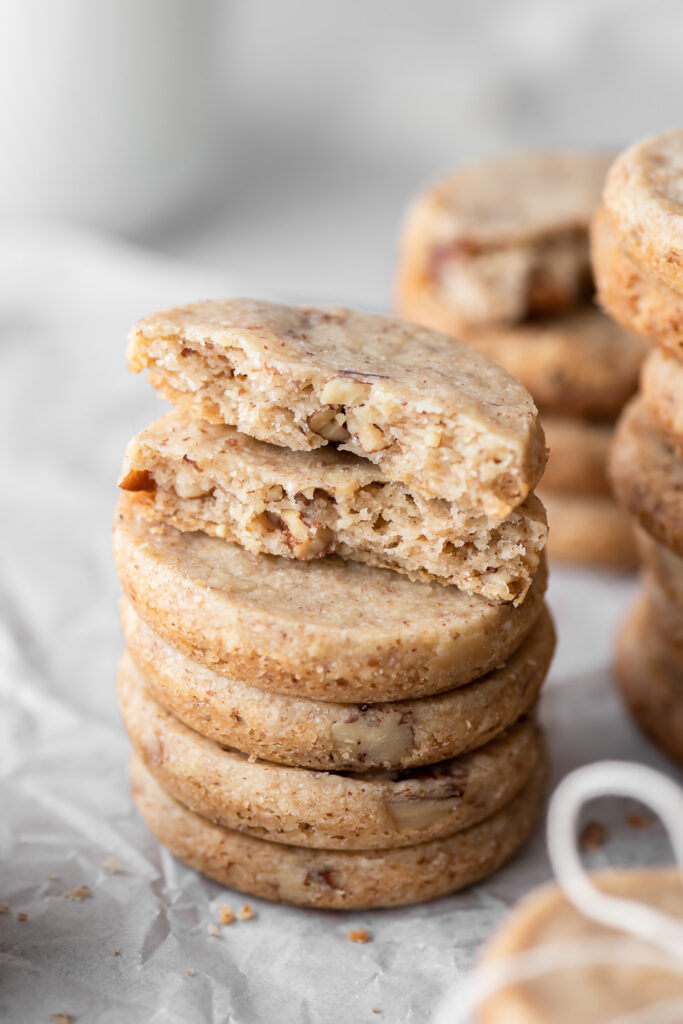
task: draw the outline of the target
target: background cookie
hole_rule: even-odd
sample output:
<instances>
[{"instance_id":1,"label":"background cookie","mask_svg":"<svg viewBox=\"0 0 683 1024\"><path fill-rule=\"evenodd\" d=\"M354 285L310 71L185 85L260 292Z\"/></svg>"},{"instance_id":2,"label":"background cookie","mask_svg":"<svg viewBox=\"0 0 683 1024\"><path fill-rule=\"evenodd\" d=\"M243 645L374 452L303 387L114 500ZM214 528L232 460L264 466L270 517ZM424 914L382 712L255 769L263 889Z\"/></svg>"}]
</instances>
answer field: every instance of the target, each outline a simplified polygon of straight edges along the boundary
<instances>
[{"instance_id":1,"label":"background cookie","mask_svg":"<svg viewBox=\"0 0 683 1024\"><path fill-rule=\"evenodd\" d=\"M607 472L609 448L613 434L613 423L597 423L577 418L543 414L542 422L549 451L549 457L542 484L544 491L579 493L583 495L607 495L611 493Z\"/></svg>"},{"instance_id":2,"label":"background cookie","mask_svg":"<svg viewBox=\"0 0 683 1024\"><path fill-rule=\"evenodd\" d=\"M625 570L634 568L638 563L632 518L610 496L571 494L551 491L543 489L542 494L551 524L548 542L548 554L551 560L597 567Z\"/></svg>"}]
</instances>

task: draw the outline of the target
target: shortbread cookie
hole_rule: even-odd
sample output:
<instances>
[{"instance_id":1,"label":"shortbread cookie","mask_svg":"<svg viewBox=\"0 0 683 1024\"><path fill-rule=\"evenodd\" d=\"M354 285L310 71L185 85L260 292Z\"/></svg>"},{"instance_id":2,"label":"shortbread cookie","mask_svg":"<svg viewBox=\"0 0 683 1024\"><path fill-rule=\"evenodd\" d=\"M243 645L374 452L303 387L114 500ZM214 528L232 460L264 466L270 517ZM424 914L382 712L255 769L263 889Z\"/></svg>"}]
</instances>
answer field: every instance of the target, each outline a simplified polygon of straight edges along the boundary
<instances>
[{"instance_id":1,"label":"shortbread cookie","mask_svg":"<svg viewBox=\"0 0 683 1024\"><path fill-rule=\"evenodd\" d=\"M609 448L613 433L613 424L593 422L572 417L564 417L548 414L541 417L549 453L548 462L541 486L545 491L579 493L586 495L607 495L611 493L607 472Z\"/></svg>"},{"instance_id":2,"label":"shortbread cookie","mask_svg":"<svg viewBox=\"0 0 683 1024\"><path fill-rule=\"evenodd\" d=\"M644 271L647 275L677 291L683 291L683 193L680 186L683 175L683 129L676 129L667 133L643 140L619 155L610 168L606 178L603 198L621 246Z\"/></svg>"},{"instance_id":3,"label":"shortbread cookie","mask_svg":"<svg viewBox=\"0 0 683 1024\"><path fill-rule=\"evenodd\" d=\"M641 597L622 628L618 640L615 670L620 690L630 711L640 728L662 750L683 769L683 674L675 670L653 628L653 619L647 602Z\"/></svg>"},{"instance_id":4,"label":"shortbread cookie","mask_svg":"<svg viewBox=\"0 0 683 1024\"><path fill-rule=\"evenodd\" d=\"M683 360L659 348L654 348L643 364L641 379L641 390L643 398L656 424L678 450L683 449ZM680 337L683 343L683 332Z\"/></svg>"},{"instance_id":5,"label":"shortbread cookie","mask_svg":"<svg viewBox=\"0 0 683 1024\"><path fill-rule=\"evenodd\" d=\"M329 553L402 572L414 579L435 579L496 601L522 602L538 566L547 533L544 510L533 494L501 522L476 513L462 512L454 505L441 499L427 499L402 484L387 480L379 468L368 461L329 446L312 452L293 451L255 440L230 427L195 421L175 410L130 441L119 487L139 493L139 512L183 530L200 530L235 542L253 552L307 560Z\"/></svg>"},{"instance_id":6,"label":"shortbread cookie","mask_svg":"<svg viewBox=\"0 0 683 1024\"><path fill-rule=\"evenodd\" d=\"M380 466L388 479L400 481L423 495L458 502L459 507L502 518L519 505L538 482L546 460L545 446L534 403L522 386L501 368L446 336L401 321L337 308L296 308L246 300L198 303L146 317L132 330L127 351L132 371L148 369L151 382L168 398L196 418L233 425L250 436L296 450L309 450L333 443Z\"/></svg>"},{"instance_id":7,"label":"shortbread cookie","mask_svg":"<svg viewBox=\"0 0 683 1024\"><path fill-rule=\"evenodd\" d=\"M142 679L129 656L124 654L119 672L119 698L122 716L134 750L165 791L198 814L228 828L285 844L328 849L373 849L406 846L458 832L488 817L507 804L529 779L542 754L540 735L533 719L526 717L482 748L438 764L396 772L377 770L353 775L278 765L250 758L198 734L167 712L144 690Z\"/></svg>"},{"instance_id":8,"label":"shortbread cookie","mask_svg":"<svg viewBox=\"0 0 683 1024\"><path fill-rule=\"evenodd\" d=\"M551 561L582 565L589 567L628 570L637 566L637 556L633 522L628 513L609 496L590 494L572 494L552 491L543 489L542 495L548 509L549 529L548 554Z\"/></svg>"},{"instance_id":9,"label":"shortbread cookie","mask_svg":"<svg viewBox=\"0 0 683 1024\"><path fill-rule=\"evenodd\" d=\"M533 891L513 909L487 948L483 958L484 964L515 963L515 958L546 949L547 970L522 977L487 998L476 1015L481 1024L609 1024L652 1020L672 1022L681 1016L658 1016L657 1004L683 1000L683 982L679 960L629 936L588 919L570 903L556 884L550 884ZM677 868L610 869L593 875L593 885L606 894L653 907L683 921L683 889ZM601 962L600 949L605 950L605 960ZM624 960L618 960L622 949Z\"/></svg>"},{"instance_id":10,"label":"shortbread cookie","mask_svg":"<svg viewBox=\"0 0 683 1024\"><path fill-rule=\"evenodd\" d=\"M654 578L669 600L683 610L683 559L665 546L659 543L644 530L638 529L637 534L638 553L644 566Z\"/></svg>"},{"instance_id":11,"label":"shortbread cookie","mask_svg":"<svg viewBox=\"0 0 683 1024\"><path fill-rule=\"evenodd\" d=\"M520 847L530 833L542 809L546 772L540 764L527 784L506 807L484 821L452 836L397 849L372 851L319 850L274 843L216 825L190 811L167 795L144 767L136 760L131 765L133 796L140 813L151 831L174 855L220 884L266 899L320 908L349 909L402 905L438 897L470 885L497 870Z\"/></svg>"},{"instance_id":12,"label":"shortbread cookie","mask_svg":"<svg viewBox=\"0 0 683 1024\"><path fill-rule=\"evenodd\" d=\"M617 426L610 459L610 474L617 498L656 540L683 556L683 459L678 456L656 425L642 398L637 397L626 408Z\"/></svg>"},{"instance_id":13,"label":"shortbread cookie","mask_svg":"<svg viewBox=\"0 0 683 1024\"><path fill-rule=\"evenodd\" d=\"M253 554L233 543L201 533L189 533L137 516L135 496L120 495L113 534L115 555L122 587L143 621L175 646L219 671L271 691L348 702L390 700L427 695L460 686L503 664L523 640L540 614L546 582L544 561L523 604L495 604L452 587L410 581L404 575L330 557L309 562Z\"/></svg>"},{"instance_id":14,"label":"shortbread cookie","mask_svg":"<svg viewBox=\"0 0 683 1024\"><path fill-rule=\"evenodd\" d=\"M502 667L472 683L436 696L379 704L342 704L271 693L221 675L177 651L146 626L124 598L121 611L123 629L128 649L154 698L189 727L219 743L266 760L309 768L335 770L404 769L452 758L484 745L530 710L538 696L554 650L555 638L551 617L544 609L527 638Z\"/></svg>"},{"instance_id":15,"label":"shortbread cookie","mask_svg":"<svg viewBox=\"0 0 683 1024\"><path fill-rule=\"evenodd\" d=\"M398 304L402 314L412 318L413 297L424 297L425 303L443 311L444 329L457 335L470 328L516 323L531 315L554 313L572 306L591 291L587 230L589 219L598 201L609 159L601 155L578 153L527 153L498 158L463 168L419 196L407 216L401 244Z\"/></svg>"},{"instance_id":16,"label":"shortbread cookie","mask_svg":"<svg viewBox=\"0 0 683 1024\"><path fill-rule=\"evenodd\" d=\"M645 273L621 247L606 211L602 207L594 217L591 229L591 249L594 273L599 301L616 322L650 342L656 343L683 357L683 296L648 277Z\"/></svg>"}]
</instances>

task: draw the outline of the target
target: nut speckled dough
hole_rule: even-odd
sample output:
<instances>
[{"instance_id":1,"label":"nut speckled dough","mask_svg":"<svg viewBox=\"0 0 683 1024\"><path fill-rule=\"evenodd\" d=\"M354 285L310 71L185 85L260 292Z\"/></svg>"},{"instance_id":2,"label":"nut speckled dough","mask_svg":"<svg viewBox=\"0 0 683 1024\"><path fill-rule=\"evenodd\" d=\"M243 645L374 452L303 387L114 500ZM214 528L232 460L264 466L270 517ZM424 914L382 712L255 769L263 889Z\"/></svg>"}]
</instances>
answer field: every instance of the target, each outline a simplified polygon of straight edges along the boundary
<instances>
[{"instance_id":1,"label":"nut speckled dough","mask_svg":"<svg viewBox=\"0 0 683 1024\"><path fill-rule=\"evenodd\" d=\"M521 385L497 365L446 336L402 321L335 308L298 308L240 299L192 304L152 315L139 322L130 335L128 354L131 370L148 369L151 382L168 398L196 418L233 425L255 438L298 450L311 450L332 442L379 465L389 480L398 480L426 496L458 501L459 507L502 518L519 505L538 482L546 460L544 442L534 403Z\"/></svg>"},{"instance_id":2,"label":"nut speckled dough","mask_svg":"<svg viewBox=\"0 0 683 1024\"><path fill-rule=\"evenodd\" d=\"M366 770L372 768L402 769L444 760L482 746L512 724L534 705L549 666L556 640L550 615L544 609L528 637L501 668L470 684L436 696L379 704L342 704L271 693L221 675L180 653L147 627L124 598L120 614L127 646L149 689L159 703L188 726L222 744L269 761L318 769Z\"/></svg>"},{"instance_id":3,"label":"nut speckled dough","mask_svg":"<svg viewBox=\"0 0 683 1024\"><path fill-rule=\"evenodd\" d=\"M606 178L603 198L622 247L648 275L677 291L683 291L683 129L676 129L668 133L643 140L619 155L610 168Z\"/></svg>"},{"instance_id":4,"label":"nut speckled dough","mask_svg":"<svg viewBox=\"0 0 683 1024\"><path fill-rule=\"evenodd\" d=\"M308 562L253 554L228 541L151 522L135 515L135 496L121 494L115 519L114 551L122 587L143 620L164 638L211 667L265 689L344 702L390 700L431 694L465 684L504 662L523 640L540 614L546 582L544 561L523 604L493 604L452 587L410 581L401 574L331 557Z\"/></svg>"},{"instance_id":5,"label":"nut speckled dough","mask_svg":"<svg viewBox=\"0 0 683 1024\"><path fill-rule=\"evenodd\" d=\"M678 456L663 434L658 429L644 401L639 397L627 406L617 426L610 459L610 473L617 498L632 514L646 531L661 543L683 556L683 459Z\"/></svg>"},{"instance_id":6,"label":"nut speckled dough","mask_svg":"<svg viewBox=\"0 0 683 1024\"><path fill-rule=\"evenodd\" d=\"M415 201L406 218L401 245L397 304L402 315L411 317L412 296L423 296L430 305L443 311L445 329L458 336L468 328L519 322L530 314L554 313L577 303L591 289L587 232L588 220L598 202L609 160L603 155L576 153L527 153L498 158L465 167L429 189Z\"/></svg>"},{"instance_id":7,"label":"nut speckled dough","mask_svg":"<svg viewBox=\"0 0 683 1024\"><path fill-rule=\"evenodd\" d=\"M672 354L656 347L648 356L643 365L641 380L641 394L656 424L678 450L683 449L683 361Z\"/></svg>"},{"instance_id":8,"label":"nut speckled dough","mask_svg":"<svg viewBox=\"0 0 683 1024\"><path fill-rule=\"evenodd\" d=\"M579 493L586 495L607 495L611 493L607 472L609 448L613 433L613 424L597 423L582 419L543 414L542 421L549 453L548 461L542 484L544 491Z\"/></svg>"},{"instance_id":9,"label":"nut speckled dough","mask_svg":"<svg viewBox=\"0 0 683 1024\"><path fill-rule=\"evenodd\" d=\"M590 494L572 494L543 490L542 495L547 507L550 526L547 553L551 561L605 568L628 570L637 566L637 556L633 522L628 513L609 496Z\"/></svg>"},{"instance_id":10,"label":"nut speckled dough","mask_svg":"<svg viewBox=\"0 0 683 1024\"><path fill-rule=\"evenodd\" d=\"M683 999L683 979L680 972L680 961L656 951L652 946L590 920L574 907L554 883L536 889L519 903L508 916L486 949L483 960L487 964L508 960L544 946L557 946L555 958L548 950L548 956L555 969L508 985L486 999L478 1011L477 1019L483 1024L615 1024L617 1020L625 1022L639 1011L638 1022L647 1020L641 1013L651 1009L655 1021L655 1003ZM666 914L683 920L683 891L680 874L675 868L605 870L592 876L593 883L604 893L656 907ZM600 963L598 954L592 963L570 964L572 953L562 944L571 944L578 955L592 942L605 942L605 948L617 953L623 948L627 962ZM642 951L644 964L631 962L638 950ZM665 1018L674 1024L672 1015Z\"/></svg>"},{"instance_id":11,"label":"nut speckled dough","mask_svg":"<svg viewBox=\"0 0 683 1024\"><path fill-rule=\"evenodd\" d=\"M166 792L200 815L226 827L285 844L328 849L373 849L406 846L458 832L485 819L508 803L528 780L542 756L541 738L533 719L525 718L482 748L446 762L398 772L376 771L350 775L271 764L223 747L188 728L162 708L143 688L142 679L129 656L124 654L119 673L119 700L123 719L135 752Z\"/></svg>"},{"instance_id":12,"label":"nut speckled dough","mask_svg":"<svg viewBox=\"0 0 683 1024\"><path fill-rule=\"evenodd\" d=\"M642 731L663 751L683 769L683 674L674 667L665 647L652 629L653 621L648 603L641 598L622 627L618 640L615 670L620 691L634 719Z\"/></svg>"},{"instance_id":13,"label":"nut speckled dough","mask_svg":"<svg viewBox=\"0 0 683 1024\"><path fill-rule=\"evenodd\" d=\"M591 228L591 252L595 279L599 301L612 318L628 330L633 331L648 341L656 343L683 357L683 295L650 278L638 264L622 249L607 212L602 207L594 217Z\"/></svg>"},{"instance_id":14,"label":"nut speckled dough","mask_svg":"<svg viewBox=\"0 0 683 1024\"><path fill-rule=\"evenodd\" d=\"M378 466L330 446L310 452L293 451L255 440L228 426L207 424L175 410L129 442L120 487L139 493L139 512L184 530L199 530L236 542L253 552L307 560L331 553L372 565L396 569L416 579L435 579L496 601L522 602L538 566L547 533L544 510L533 494L502 521L459 509L443 499L427 499L401 484L387 480Z\"/></svg>"},{"instance_id":15,"label":"nut speckled dough","mask_svg":"<svg viewBox=\"0 0 683 1024\"><path fill-rule=\"evenodd\" d=\"M492 873L508 860L528 837L542 809L546 772L540 764L528 783L507 806L483 822L455 835L397 849L370 851L320 850L274 843L216 825L190 811L167 795L138 760L131 764L133 797L140 813L156 837L180 859L221 884L266 899L320 908L349 909L402 905L434 898L467 886Z\"/></svg>"}]
</instances>

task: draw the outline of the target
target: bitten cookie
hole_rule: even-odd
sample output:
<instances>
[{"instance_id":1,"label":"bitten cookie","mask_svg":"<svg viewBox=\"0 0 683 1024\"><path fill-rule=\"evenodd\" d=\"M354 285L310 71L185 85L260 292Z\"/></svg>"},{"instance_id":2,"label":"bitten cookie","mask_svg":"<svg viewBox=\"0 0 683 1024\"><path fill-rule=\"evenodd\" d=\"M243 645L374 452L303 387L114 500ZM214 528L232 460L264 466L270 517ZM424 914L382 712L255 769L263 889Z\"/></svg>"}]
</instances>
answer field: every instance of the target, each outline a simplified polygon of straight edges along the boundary
<instances>
[{"instance_id":1,"label":"bitten cookie","mask_svg":"<svg viewBox=\"0 0 683 1024\"><path fill-rule=\"evenodd\" d=\"M467 330L498 324L515 324L530 315L556 313L578 303L591 289L587 233L588 221L599 200L600 192L609 160L602 155L577 153L527 153L489 160L459 170L421 195L409 210L402 235L397 304L402 315L415 319L415 299L419 300L424 312L439 311L443 329L458 336Z\"/></svg>"},{"instance_id":2,"label":"bitten cookie","mask_svg":"<svg viewBox=\"0 0 683 1024\"><path fill-rule=\"evenodd\" d=\"M376 465L330 446L310 452L293 451L252 439L231 427L195 421L180 411L171 412L129 442L120 487L137 493L139 512L183 530L198 530L236 542L250 551L308 560L329 553L406 573L412 579L436 580L497 601L522 602L537 569L547 534L544 510L533 494L502 521L465 511L444 500L426 498L402 484L389 481Z\"/></svg>"},{"instance_id":3,"label":"bitten cookie","mask_svg":"<svg viewBox=\"0 0 683 1024\"><path fill-rule=\"evenodd\" d=\"M675 1020L679 1016L657 1016L656 1005L683 999L683 983L679 960L637 940L588 919L571 904L555 883L535 890L513 909L487 948L482 961L489 966L508 961L533 951L540 955L545 947L547 970L533 971L486 999L476 1016L482 1024L609 1024L616 1021ZM679 872L674 868L603 871L593 876L593 883L603 892L623 899L647 904L683 921L683 893ZM611 954L602 962L599 949ZM589 953L594 942L599 947Z\"/></svg>"},{"instance_id":4,"label":"bitten cookie","mask_svg":"<svg viewBox=\"0 0 683 1024\"><path fill-rule=\"evenodd\" d=\"M548 555L551 560L589 566L625 570L634 569L637 564L637 556L633 522L629 514L607 495L557 493L543 488L542 496L547 508L550 525L548 545Z\"/></svg>"},{"instance_id":5,"label":"bitten cookie","mask_svg":"<svg viewBox=\"0 0 683 1024\"><path fill-rule=\"evenodd\" d=\"M266 760L315 769L367 770L372 768L403 769L444 760L482 746L512 724L534 705L549 667L556 641L551 618L545 608L525 640L503 665L477 681L436 696L378 704L343 704L267 692L217 673L173 648L146 626L124 598L121 611L123 629L128 649L154 698L189 727L219 743Z\"/></svg>"},{"instance_id":6,"label":"bitten cookie","mask_svg":"<svg viewBox=\"0 0 683 1024\"><path fill-rule=\"evenodd\" d=\"M197 303L148 316L131 331L128 349L129 366L134 371L148 369L151 381L163 395L196 418L229 424L258 439L298 450L309 450L333 443L380 466L388 479L399 481L425 496L457 501L460 508L502 518L519 505L539 481L547 457L534 403L524 388L501 367L447 336L402 321L335 308L296 308L246 300Z\"/></svg>"},{"instance_id":7,"label":"bitten cookie","mask_svg":"<svg viewBox=\"0 0 683 1024\"><path fill-rule=\"evenodd\" d=\"M223 747L188 728L149 696L130 657L124 654L119 671L119 701L123 720L136 754L166 792L198 814L222 826L279 843L327 849L369 850L407 846L458 832L489 817L507 804L522 789L543 757L540 735L532 718L525 718L483 747L446 762L397 772L379 770L352 775L271 764Z\"/></svg>"},{"instance_id":8,"label":"bitten cookie","mask_svg":"<svg viewBox=\"0 0 683 1024\"><path fill-rule=\"evenodd\" d=\"M454 588L411 581L397 573L331 557L306 563L267 555L255 555L230 542L200 533L187 533L137 516L135 497L124 493L119 499L114 528L114 554L123 589L141 618L166 640L218 671L273 691L346 702L371 702L423 696L466 684L503 663L525 638L542 610L546 578L544 561L522 605L494 604Z\"/></svg>"},{"instance_id":9,"label":"bitten cookie","mask_svg":"<svg viewBox=\"0 0 683 1024\"><path fill-rule=\"evenodd\" d=\"M135 759L131 766L132 793L139 812L155 836L181 860L221 884L266 899L319 908L352 909L401 905L431 899L468 886L493 872L509 859L528 837L542 809L546 771L540 764L529 782L506 807L484 821L452 836L396 849L372 851L319 850L274 843L216 825L190 811L167 795L144 767Z\"/></svg>"}]
</instances>

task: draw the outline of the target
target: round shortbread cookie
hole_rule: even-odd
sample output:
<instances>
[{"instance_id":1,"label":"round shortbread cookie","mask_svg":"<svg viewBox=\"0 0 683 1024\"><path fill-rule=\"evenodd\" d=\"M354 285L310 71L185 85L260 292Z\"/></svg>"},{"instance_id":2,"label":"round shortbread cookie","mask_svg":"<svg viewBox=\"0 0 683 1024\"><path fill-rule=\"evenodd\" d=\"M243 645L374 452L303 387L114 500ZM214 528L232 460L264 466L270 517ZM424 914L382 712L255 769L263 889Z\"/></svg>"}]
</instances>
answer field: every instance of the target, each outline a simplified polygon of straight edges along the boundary
<instances>
[{"instance_id":1,"label":"round shortbread cookie","mask_svg":"<svg viewBox=\"0 0 683 1024\"><path fill-rule=\"evenodd\" d=\"M643 732L670 758L683 768L683 674L674 669L664 647L655 632L648 602L641 597L623 625L618 639L615 672L620 691L634 719Z\"/></svg>"},{"instance_id":2,"label":"round shortbread cookie","mask_svg":"<svg viewBox=\"0 0 683 1024\"><path fill-rule=\"evenodd\" d=\"M677 291L683 291L683 146L683 128L639 141L617 157L607 173L603 197L621 246L648 275Z\"/></svg>"},{"instance_id":3,"label":"round shortbread cookie","mask_svg":"<svg viewBox=\"0 0 683 1024\"><path fill-rule=\"evenodd\" d=\"M435 898L473 884L500 868L526 840L542 810L546 777L545 765L539 765L528 783L507 806L488 819L452 836L393 850L366 851L320 850L274 843L218 826L193 813L167 795L140 762L135 759L131 766L133 797L140 813L151 831L175 856L220 884L266 899L319 908L350 909L403 905Z\"/></svg>"},{"instance_id":4,"label":"round shortbread cookie","mask_svg":"<svg viewBox=\"0 0 683 1024\"><path fill-rule=\"evenodd\" d=\"M638 563L632 518L611 497L592 494L572 494L542 490L542 497L548 511L549 525L548 555L551 561L581 565L589 567L628 570L635 568Z\"/></svg>"},{"instance_id":5,"label":"round shortbread cookie","mask_svg":"<svg viewBox=\"0 0 683 1024\"><path fill-rule=\"evenodd\" d=\"M677 449L683 449L683 360L659 348L654 348L643 364L641 379L641 394L656 424Z\"/></svg>"},{"instance_id":6,"label":"round shortbread cookie","mask_svg":"<svg viewBox=\"0 0 683 1024\"><path fill-rule=\"evenodd\" d=\"M683 459L679 457L657 426L643 399L638 397L629 404L618 422L610 456L610 475L617 499L627 508L645 530L661 543L683 557Z\"/></svg>"},{"instance_id":7,"label":"round shortbread cookie","mask_svg":"<svg viewBox=\"0 0 683 1024\"><path fill-rule=\"evenodd\" d=\"M524 602L516 608L510 604L491 604L483 598L435 583L414 582L392 571L343 561L333 556L306 563L251 553L230 542L200 533L185 533L135 516L135 499L123 493L118 502L114 532L114 553L123 589L141 618L167 641L220 672L276 692L348 702L372 702L423 696L466 684L502 664L522 642L541 612L547 577L544 561Z\"/></svg>"},{"instance_id":8,"label":"round shortbread cookie","mask_svg":"<svg viewBox=\"0 0 683 1024\"><path fill-rule=\"evenodd\" d=\"M578 493L585 495L609 495L611 491L607 474L609 448L613 434L613 424L596 423L571 417L562 417L549 414L541 417L549 453L548 462L542 483L544 491Z\"/></svg>"},{"instance_id":9,"label":"round shortbread cookie","mask_svg":"<svg viewBox=\"0 0 683 1024\"><path fill-rule=\"evenodd\" d=\"M123 629L128 649L156 700L189 727L219 743L266 760L321 770L403 769L445 760L482 746L512 724L535 704L555 647L555 633L550 615L544 608L528 636L503 667L470 684L436 696L379 704L341 704L278 694L259 689L217 673L181 653L148 628L124 598L121 611Z\"/></svg>"},{"instance_id":10,"label":"round shortbread cookie","mask_svg":"<svg viewBox=\"0 0 683 1024\"><path fill-rule=\"evenodd\" d=\"M657 1003L683 999L683 979L680 972L680 961L657 952L653 947L593 921L586 917L569 902L557 885L549 884L536 889L516 905L485 950L483 963L490 965L547 948L548 970L507 985L482 1003L476 1018L484 1024L608 1024L630 1020L644 1022L649 1009L653 1020L664 1021L655 1008ZM605 870L592 876L593 884L604 893L654 907L670 916L683 919L683 891L679 870L672 868ZM582 950L588 954L591 943L602 943L613 959L601 963L598 951L583 964L575 962ZM614 955L622 947L626 960L620 963ZM643 963L634 959L638 949L642 950ZM666 1021L674 1022L674 1016L667 1016Z\"/></svg>"},{"instance_id":11,"label":"round shortbread cookie","mask_svg":"<svg viewBox=\"0 0 683 1024\"><path fill-rule=\"evenodd\" d=\"M602 207L594 217L591 228L591 251L598 298L611 317L626 329L679 355L683 355L683 296L648 277L645 273L621 247L607 212Z\"/></svg>"},{"instance_id":12,"label":"round shortbread cookie","mask_svg":"<svg viewBox=\"0 0 683 1024\"><path fill-rule=\"evenodd\" d=\"M166 792L198 814L225 827L280 843L316 848L369 850L406 846L455 833L486 819L507 804L528 780L542 756L541 737L533 719L526 717L482 748L438 764L396 772L379 770L351 775L271 764L223 747L188 728L162 708L144 689L143 681L129 656L124 654L119 671L119 699L122 717L136 754Z\"/></svg>"},{"instance_id":13,"label":"round shortbread cookie","mask_svg":"<svg viewBox=\"0 0 683 1024\"><path fill-rule=\"evenodd\" d=\"M683 610L683 558L677 555L667 547L659 543L643 529L637 529L637 543L640 560L667 596L668 600Z\"/></svg>"},{"instance_id":14,"label":"round shortbread cookie","mask_svg":"<svg viewBox=\"0 0 683 1024\"><path fill-rule=\"evenodd\" d=\"M459 170L418 197L408 212L402 234L399 273L398 304L403 315L411 316L413 297L424 298L426 304L441 311L450 334L493 324L516 323L530 315L555 313L577 303L591 288L586 225L597 203L609 161L604 155L579 153L526 153L491 159Z\"/></svg>"},{"instance_id":15,"label":"round shortbread cookie","mask_svg":"<svg viewBox=\"0 0 683 1024\"><path fill-rule=\"evenodd\" d=\"M299 450L309 450L333 443L379 465L388 479L398 481L428 497L456 501L461 509L503 518L519 505L540 480L546 460L544 440L533 401L521 384L496 364L445 335L403 321L335 308L290 307L242 299L197 303L148 316L131 331L128 349L129 367L136 372L148 368L151 381L165 397L196 418L230 425L260 440Z\"/></svg>"}]
</instances>

